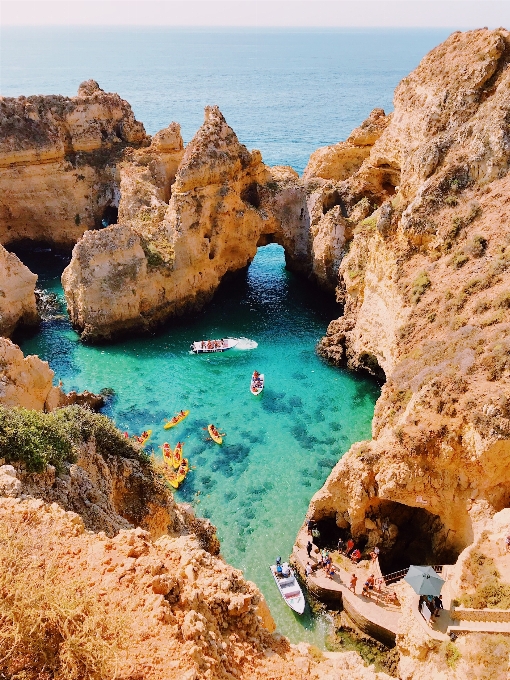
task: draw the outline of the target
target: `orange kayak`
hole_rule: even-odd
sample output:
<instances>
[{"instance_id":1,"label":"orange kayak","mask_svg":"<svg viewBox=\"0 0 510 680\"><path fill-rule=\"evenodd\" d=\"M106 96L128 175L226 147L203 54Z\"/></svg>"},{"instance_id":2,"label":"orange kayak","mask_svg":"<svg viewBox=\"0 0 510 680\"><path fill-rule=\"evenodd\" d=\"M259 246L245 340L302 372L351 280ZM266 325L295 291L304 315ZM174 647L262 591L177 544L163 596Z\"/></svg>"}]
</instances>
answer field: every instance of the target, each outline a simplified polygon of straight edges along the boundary
<instances>
[{"instance_id":1,"label":"orange kayak","mask_svg":"<svg viewBox=\"0 0 510 680\"><path fill-rule=\"evenodd\" d=\"M180 467L182 460L182 455L183 443L179 442L178 442L173 453L173 466L176 470Z\"/></svg>"}]
</instances>

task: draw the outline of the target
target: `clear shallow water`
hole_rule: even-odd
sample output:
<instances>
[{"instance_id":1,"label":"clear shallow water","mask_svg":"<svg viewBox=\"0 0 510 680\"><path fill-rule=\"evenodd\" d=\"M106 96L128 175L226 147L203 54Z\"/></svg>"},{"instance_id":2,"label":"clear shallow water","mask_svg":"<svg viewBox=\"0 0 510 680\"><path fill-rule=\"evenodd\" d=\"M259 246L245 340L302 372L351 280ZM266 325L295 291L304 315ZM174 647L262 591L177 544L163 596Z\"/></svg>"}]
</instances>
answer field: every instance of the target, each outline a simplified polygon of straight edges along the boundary
<instances>
[{"instance_id":1,"label":"clear shallow water","mask_svg":"<svg viewBox=\"0 0 510 680\"><path fill-rule=\"evenodd\" d=\"M65 318L44 323L38 335L21 342L23 350L48 360L67 390L114 388L117 396L107 410L119 427L135 434L149 427L155 431L150 445L185 441L185 453L195 467L177 497L194 503L199 514L209 517L218 528L224 557L259 585L268 601L279 628L294 641L306 640L322 646L326 623L306 614L300 620L281 601L267 567L277 554L287 557L312 495L322 485L332 467L353 442L370 436L370 423L379 389L373 382L323 364L314 353L315 344L339 309L322 301L319 293L284 270L283 253L276 245L260 250L246 276L223 286L205 312L179 322L151 337L133 339L102 347L83 346ZM94 77L105 90L117 92L128 101L151 135L174 119L181 123L184 140L188 141L203 122L203 106L217 103L243 143L261 150L267 164L287 164L302 172L312 150L345 138L376 106L392 110L393 90L400 80L418 64L423 55L447 36L448 30L291 30L127 28L5 28L0 29L0 93L5 96L41 94L75 95L79 82ZM230 335L250 337L260 343L256 351L192 357L187 351L192 340ZM65 260L36 251L21 258L40 276L39 285L62 296L60 276ZM254 368L265 373L267 388L259 399L249 394L249 379ZM206 440L203 428L211 421L228 433L222 448ZM192 414L175 429L165 433L162 420L182 408L189 408Z\"/></svg>"},{"instance_id":2,"label":"clear shallow water","mask_svg":"<svg viewBox=\"0 0 510 680\"><path fill-rule=\"evenodd\" d=\"M275 244L260 249L247 273L224 285L205 311L162 330L157 335L126 340L110 346L83 346L65 318L44 322L38 335L20 341L23 352L37 354L49 362L67 390L114 388L116 396L107 410L120 428L133 434L151 428L154 432L149 444L159 453L158 444L185 442L184 452L194 467L176 497L194 504L199 515L209 517L218 528L223 556L263 590L280 630L296 642L304 639L322 645L325 624L316 621L308 613L300 620L280 599L268 568L278 553L287 558L313 492L320 488L333 466L354 441L369 437L371 419L379 388L374 382L325 364L315 355L315 345L331 319L339 314L338 306L323 300L317 291L284 269L283 249ZM66 260L42 252L20 255L25 263L40 276L39 286L62 295L59 277ZM251 351L235 351L210 356L189 354L190 342L204 338L242 336L255 340L259 346ZM266 375L266 388L259 398L249 392L250 376L255 368ZM192 411L187 419L172 430L163 430L164 419L182 408ZM205 428L211 421L227 434L221 447L206 439Z\"/></svg>"},{"instance_id":3,"label":"clear shallow water","mask_svg":"<svg viewBox=\"0 0 510 680\"><path fill-rule=\"evenodd\" d=\"M174 120L180 123L186 143L203 122L203 107L217 103L241 141L251 148L260 148L265 163L291 165L301 173L310 155L317 147L343 140L377 106L392 111L393 90L401 79L417 66L421 58L452 31L445 29L337 29L293 30L219 29L31 27L5 27L0 29L0 93L5 96L40 94L59 94L74 96L81 81L94 77L105 91L117 92L130 102L138 119L144 123L148 133L153 134Z\"/></svg>"}]
</instances>

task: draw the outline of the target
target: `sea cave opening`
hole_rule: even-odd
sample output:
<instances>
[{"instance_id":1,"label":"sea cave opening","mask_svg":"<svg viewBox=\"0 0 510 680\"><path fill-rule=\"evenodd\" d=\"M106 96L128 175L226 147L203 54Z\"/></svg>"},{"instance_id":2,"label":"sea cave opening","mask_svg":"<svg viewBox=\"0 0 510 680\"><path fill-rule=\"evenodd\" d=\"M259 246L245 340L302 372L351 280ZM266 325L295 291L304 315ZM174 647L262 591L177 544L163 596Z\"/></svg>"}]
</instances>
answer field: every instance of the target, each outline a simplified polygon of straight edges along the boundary
<instances>
[{"instance_id":1,"label":"sea cave opening","mask_svg":"<svg viewBox=\"0 0 510 680\"><path fill-rule=\"evenodd\" d=\"M455 532L446 528L441 518L422 507L414 507L391 501L384 500L367 512L365 521L366 531L353 536L348 522L342 522L343 526L338 526L337 518L332 516L323 518L315 522L316 536L313 541L320 549L325 548L332 551L337 549L339 539L346 541L352 537L355 545L363 553L363 558L367 558L372 548L377 544L380 549L379 559L381 570L384 575L407 569L411 565L436 565L451 564L456 561L461 550L455 542Z\"/></svg>"},{"instance_id":2,"label":"sea cave opening","mask_svg":"<svg viewBox=\"0 0 510 680\"><path fill-rule=\"evenodd\" d=\"M101 220L101 227L105 228L118 222L118 207L114 205L109 205L104 208Z\"/></svg>"}]
</instances>

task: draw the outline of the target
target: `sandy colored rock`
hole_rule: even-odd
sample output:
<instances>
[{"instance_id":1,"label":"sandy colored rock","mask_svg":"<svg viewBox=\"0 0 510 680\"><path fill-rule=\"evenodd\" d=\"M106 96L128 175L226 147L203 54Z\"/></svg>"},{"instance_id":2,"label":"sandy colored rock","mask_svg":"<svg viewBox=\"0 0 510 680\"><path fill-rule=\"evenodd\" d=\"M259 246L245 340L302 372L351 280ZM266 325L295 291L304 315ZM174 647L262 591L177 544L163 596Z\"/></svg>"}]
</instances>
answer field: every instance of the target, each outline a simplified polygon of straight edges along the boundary
<instances>
[{"instance_id":1,"label":"sandy colored rock","mask_svg":"<svg viewBox=\"0 0 510 680\"><path fill-rule=\"evenodd\" d=\"M72 247L85 230L100 227L105 208L118 205L119 191L116 164L127 145L138 146L149 143L143 127L135 118L129 104L118 95L104 92L93 80L80 85L78 96L71 98L53 95L10 98L0 98L0 230L0 242L4 244L23 239L44 241L64 247Z\"/></svg>"},{"instance_id":2,"label":"sandy colored rock","mask_svg":"<svg viewBox=\"0 0 510 680\"><path fill-rule=\"evenodd\" d=\"M424 58L418 68L400 83L395 94L395 112L358 172L335 186L350 220L357 210L358 220L348 254L342 259L337 297L345 304L344 316L332 323L318 351L332 360L386 379L375 410L372 441L355 444L336 466L324 486L313 498L310 510L312 517L333 517L348 524L355 537L365 537L370 545L380 544L382 567L390 571L397 558L414 563L453 563L495 513L509 505L510 417L510 322L508 296L510 269L507 208L510 184L507 173L508 153L503 151L506 126L502 112L508 108L508 59L510 39L506 30L481 30L454 34ZM373 208L370 215L360 213L362 205Z\"/></svg>"},{"instance_id":3,"label":"sandy colored rock","mask_svg":"<svg viewBox=\"0 0 510 680\"><path fill-rule=\"evenodd\" d=\"M0 404L10 407L17 406L38 410L47 410L48 402L56 399L57 403L63 394L59 388L53 387L54 372L50 369L48 363L41 360L38 356L32 355L25 357L19 347L6 338L0 338Z\"/></svg>"},{"instance_id":4,"label":"sandy colored rock","mask_svg":"<svg viewBox=\"0 0 510 680\"><path fill-rule=\"evenodd\" d=\"M118 675L128 680L143 677L149 680L205 678L226 680L233 677L266 680L283 677L293 680L317 679L338 680L388 680L389 676L365 667L354 652L326 656L304 644L293 646L282 636L268 633L257 613L260 593L254 584L244 580L241 573L201 548L194 536L165 536L155 541L142 529L122 530L113 538L87 531L78 515L39 500L2 498L0 502L0 562L3 567L10 554L16 550L18 570L14 569L8 587L12 590L26 578L42 583L50 572L55 589L46 587L46 613L55 611L54 593L70 595L86 581L88 591L78 599L96 623L86 632L76 631L91 652L98 647L100 634L109 636L111 656L101 656L105 673L115 665ZM26 678L35 678L40 669L23 637L17 636L15 652L24 652ZM16 654L2 659L2 670L8 674L16 669ZM25 616L30 615L30 607L37 606L37 597L25 592ZM25 562L28 551L38 556L37 562ZM71 621L74 613L71 605L68 614ZM58 658L51 661L58 668Z\"/></svg>"},{"instance_id":5,"label":"sandy colored rock","mask_svg":"<svg viewBox=\"0 0 510 680\"><path fill-rule=\"evenodd\" d=\"M10 336L18 325L34 325L38 323L39 317L36 307L35 292L35 285L38 277L30 271L14 254L7 251L0 245L0 336Z\"/></svg>"},{"instance_id":6,"label":"sandy colored rock","mask_svg":"<svg viewBox=\"0 0 510 680\"><path fill-rule=\"evenodd\" d=\"M369 118L351 133L345 142L340 142L334 145L320 148L313 152L303 174L303 179L320 178L327 180L342 181L354 174L361 166L363 162L370 154L371 148L381 135L389 123L390 117L387 117L382 109L374 109Z\"/></svg>"},{"instance_id":7,"label":"sandy colored rock","mask_svg":"<svg viewBox=\"0 0 510 680\"><path fill-rule=\"evenodd\" d=\"M238 140L217 107L207 107L203 125L182 154L182 144L176 124L156 136L152 146L132 154L120 168L122 196L119 208L119 224L99 232L86 234L75 247L71 263L64 273L63 282L72 322L84 339L97 340L131 329L146 330L170 317L198 309L211 298L225 274L243 269L255 256L257 245L274 241L282 243L289 253L290 265L297 269L309 260L308 221L305 217L306 195L294 172L288 169L277 169L274 177L262 162L259 151L250 152ZM175 175L175 166L181 157L180 163Z\"/></svg>"}]
</instances>

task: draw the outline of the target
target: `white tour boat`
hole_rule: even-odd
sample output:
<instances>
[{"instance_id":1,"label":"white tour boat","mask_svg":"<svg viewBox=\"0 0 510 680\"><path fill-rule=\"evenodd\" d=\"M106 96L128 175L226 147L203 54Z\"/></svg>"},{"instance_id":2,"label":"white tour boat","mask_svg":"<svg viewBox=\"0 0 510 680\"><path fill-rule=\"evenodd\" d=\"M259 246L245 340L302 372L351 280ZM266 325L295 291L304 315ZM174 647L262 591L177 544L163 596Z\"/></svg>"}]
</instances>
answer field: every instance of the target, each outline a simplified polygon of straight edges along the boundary
<instances>
[{"instance_id":1,"label":"white tour boat","mask_svg":"<svg viewBox=\"0 0 510 680\"><path fill-rule=\"evenodd\" d=\"M286 562L281 565L281 575L278 571L279 561L275 564L270 566L271 572L282 597L288 606L298 614L303 614L305 607L305 599L303 593L292 569Z\"/></svg>"},{"instance_id":2,"label":"white tour boat","mask_svg":"<svg viewBox=\"0 0 510 680\"><path fill-rule=\"evenodd\" d=\"M191 346L191 353L204 353L223 352L231 349L239 343L239 338L222 338L224 339L212 340L205 340L193 342Z\"/></svg>"}]
</instances>

